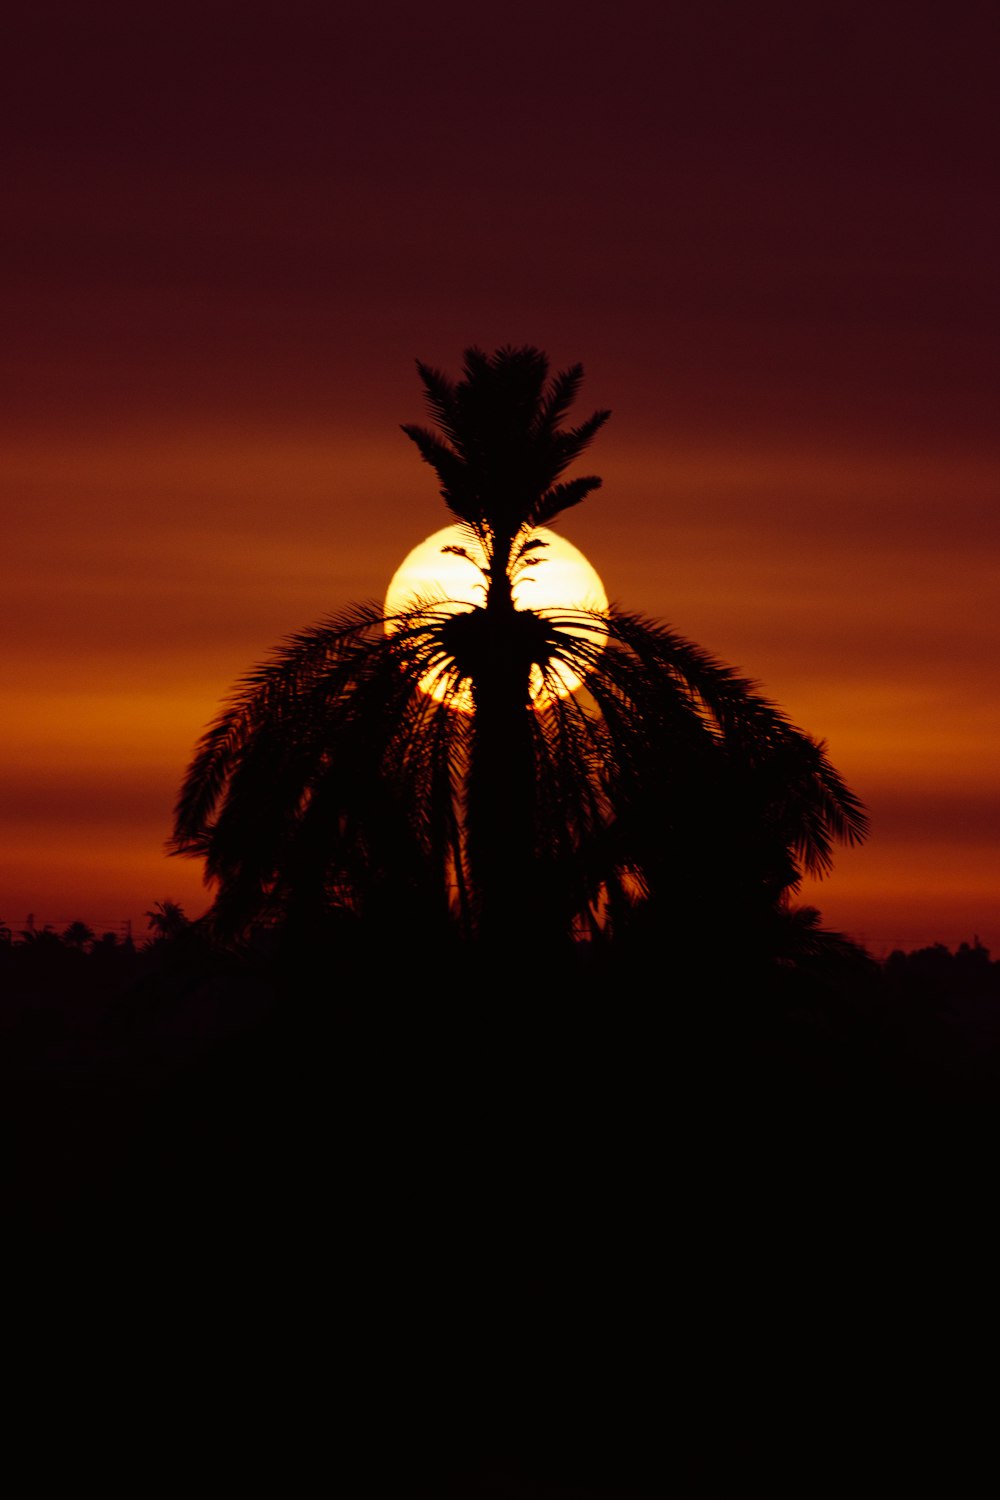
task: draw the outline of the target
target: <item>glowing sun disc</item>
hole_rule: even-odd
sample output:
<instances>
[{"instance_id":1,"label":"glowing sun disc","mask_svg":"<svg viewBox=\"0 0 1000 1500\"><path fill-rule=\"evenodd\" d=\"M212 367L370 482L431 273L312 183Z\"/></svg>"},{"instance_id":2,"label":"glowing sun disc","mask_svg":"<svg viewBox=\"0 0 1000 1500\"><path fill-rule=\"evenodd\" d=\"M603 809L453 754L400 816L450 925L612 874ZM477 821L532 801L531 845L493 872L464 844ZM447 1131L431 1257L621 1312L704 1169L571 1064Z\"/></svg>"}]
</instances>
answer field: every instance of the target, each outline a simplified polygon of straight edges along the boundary
<instances>
[{"instance_id":1,"label":"glowing sun disc","mask_svg":"<svg viewBox=\"0 0 1000 1500\"><path fill-rule=\"evenodd\" d=\"M432 534L410 552L393 575L385 597L386 630L392 634L392 617L413 608L417 602L430 602L456 613L484 605L486 584L476 564L487 564L481 547L462 526L451 525ZM599 576L582 552L560 535L546 528L536 528L530 536L547 544L536 552L537 564L522 570L512 586L515 607L549 614L580 609L606 615L609 603ZM567 666L555 663L552 670L557 693L563 697L579 689L583 680ZM420 683L421 688L440 701L448 695L447 685L430 673ZM604 643L594 630L566 624L565 633L585 638L598 647ZM472 711L471 689L466 684L451 704L461 710ZM541 674L535 667L530 685L533 699L545 690ZM463 547L474 561L443 551L448 546Z\"/></svg>"}]
</instances>

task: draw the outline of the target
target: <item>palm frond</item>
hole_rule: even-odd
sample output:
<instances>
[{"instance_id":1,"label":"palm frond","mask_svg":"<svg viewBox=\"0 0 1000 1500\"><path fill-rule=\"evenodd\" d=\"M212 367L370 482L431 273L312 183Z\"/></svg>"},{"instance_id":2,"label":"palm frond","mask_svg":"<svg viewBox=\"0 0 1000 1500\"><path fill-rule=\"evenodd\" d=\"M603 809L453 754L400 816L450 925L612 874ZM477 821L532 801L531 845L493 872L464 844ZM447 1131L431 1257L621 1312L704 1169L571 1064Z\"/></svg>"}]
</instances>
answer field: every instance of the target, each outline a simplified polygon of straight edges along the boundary
<instances>
[{"instance_id":1,"label":"palm frond","mask_svg":"<svg viewBox=\"0 0 1000 1500\"><path fill-rule=\"evenodd\" d=\"M602 480L596 476L585 476L566 482L554 485L543 494L532 508L530 518L531 524L539 526L546 524L557 515L578 504L589 494L602 486Z\"/></svg>"},{"instance_id":2,"label":"palm frond","mask_svg":"<svg viewBox=\"0 0 1000 1500\"><path fill-rule=\"evenodd\" d=\"M437 369L417 360L417 369L425 389L425 400L437 424L452 443L457 440L459 433L456 425L457 415L457 395L455 383Z\"/></svg>"},{"instance_id":3,"label":"palm frond","mask_svg":"<svg viewBox=\"0 0 1000 1500\"><path fill-rule=\"evenodd\" d=\"M554 375L547 392L540 403L533 430L540 435L550 436L555 433L577 396L583 381L584 373L582 364L578 363Z\"/></svg>"},{"instance_id":4,"label":"palm frond","mask_svg":"<svg viewBox=\"0 0 1000 1500\"><path fill-rule=\"evenodd\" d=\"M225 783L261 726L281 714L292 720L303 685L320 674L328 692L335 693L365 658L382 633L383 610L379 604L359 604L289 637L268 661L254 668L237 686L228 703L203 736L183 784L175 808L174 834L170 846L174 852L184 853L191 838L198 839L224 791Z\"/></svg>"}]
</instances>

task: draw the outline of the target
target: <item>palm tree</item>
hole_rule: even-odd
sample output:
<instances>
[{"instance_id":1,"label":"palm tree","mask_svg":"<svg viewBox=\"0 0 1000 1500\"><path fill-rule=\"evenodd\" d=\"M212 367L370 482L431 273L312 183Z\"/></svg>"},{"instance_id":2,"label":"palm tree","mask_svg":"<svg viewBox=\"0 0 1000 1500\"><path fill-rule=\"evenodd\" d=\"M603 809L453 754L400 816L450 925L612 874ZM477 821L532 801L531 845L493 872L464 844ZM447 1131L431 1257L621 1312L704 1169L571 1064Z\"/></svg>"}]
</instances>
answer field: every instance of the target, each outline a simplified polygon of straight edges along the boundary
<instances>
[{"instance_id":1,"label":"palm tree","mask_svg":"<svg viewBox=\"0 0 1000 1500\"><path fill-rule=\"evenodd\" d=\"M154 934L154 940L175 939L188 930L191 925L180 904L167 900L155 903L154 909L147 911L146 915L148 919L147 926Z\"/></svg>"},{"instance_id":2,"label":"palm tree","mask_svg":"<svg viewBox=\"0 0 1000 1500\"><path fill-rule=\"evenodd\" d=\"M77 920L70 923L62 934L62 941L67 946L82 951L88 943L92 943L96 934L82 921Z\"/></svg>"},{"instance_id":3,"label":"palm tree","mask_svg":"<svg viewBox=\"0 0 1000 1500\"><path fill-rule=\"evenodd\" d=\"M434 427L403 426L439 479L442 498L469 542L450 550L482 558L483 603L458 611L445 600L424 598L388 621L379 604L358 605L292 637L244 680L202 740L177 802L172 851L203 857L216 891L214 922L229 934L275 918L313 928L337 914L363 919L367 931L411 923L423 933L455 927L498 950L529 933L536 948L581 930L625 933L641 911L667 922L722 886L742 929L783 902L805 872L826 869L834 841L864 837L865 811L828 762L824 748L797 729L746 680L670 629L622 611L534 610L515 607L513 585L525 569L545 567L545 546L536 531L600 486L596 476L562 478L609 417L602 409L577 426L561 426L583 380L579 364L549 378L548 360L539 349L506 347L491 355L470 348L459 381L418 363ZM566 669L586 684L577 694L559 691Z\"/></svg>"}]
</instances>

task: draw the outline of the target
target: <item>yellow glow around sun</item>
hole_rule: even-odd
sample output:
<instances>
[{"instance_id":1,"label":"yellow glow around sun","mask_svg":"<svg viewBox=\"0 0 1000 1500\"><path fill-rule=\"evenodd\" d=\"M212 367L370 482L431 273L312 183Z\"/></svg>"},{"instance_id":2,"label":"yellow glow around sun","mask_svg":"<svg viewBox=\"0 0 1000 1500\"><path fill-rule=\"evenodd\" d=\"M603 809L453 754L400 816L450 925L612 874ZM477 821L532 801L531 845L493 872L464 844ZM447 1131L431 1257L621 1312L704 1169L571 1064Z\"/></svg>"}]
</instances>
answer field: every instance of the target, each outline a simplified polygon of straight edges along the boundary
<instances>
[{"instance_id":1,"label":"yellow glow around sun","mask_svg":"<svg viewBox=\"0 0 1000 1500\"><path fill-rule=\"evenodd\" d=\"M486 559L480 544L462 526L452 525L433 533L409 553L391 579L384 603L387 618L404 612L419 602L431 602L458 612L484 605L486 584L476 564L486 567ZM547 528L536 528L530 535L547 545L533 554L539 562L521 571L512 588L515 607L546 613L581 609L605 615L609 604L600 577L584 555L565 538ZM553 668L561 697L580 688L582 679L570 669L556 664ZM420 686L440 701L446 697L447 686L429 674ZM466 685L452 705L469 712L473 708L470 689ZM596 644L603 644L593 630L566 626L567 633L586 637ZM531 688L533 699L543 690L541 672L535 668ZM448 546L462 547L474 561L443 551ZM393 630L390 617L387 630Z\"/></svg>"}]
</instances>

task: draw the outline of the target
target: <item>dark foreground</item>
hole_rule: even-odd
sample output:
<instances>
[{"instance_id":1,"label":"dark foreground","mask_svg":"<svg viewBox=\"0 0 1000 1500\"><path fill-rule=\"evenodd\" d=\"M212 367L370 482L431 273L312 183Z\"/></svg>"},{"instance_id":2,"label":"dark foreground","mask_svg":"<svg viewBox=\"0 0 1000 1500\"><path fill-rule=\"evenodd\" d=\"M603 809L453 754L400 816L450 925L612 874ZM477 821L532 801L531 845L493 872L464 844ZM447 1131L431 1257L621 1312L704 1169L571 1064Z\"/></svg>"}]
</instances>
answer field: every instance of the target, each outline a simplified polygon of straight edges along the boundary
<instances>
[{"instance_id":1,"label":"dark foreground","mask_svg":"<svg viewBox=\"0 0 1000 1500\"><path fill-rule=\"evenodd\" d=\"M69 1475L137 1493L159 1485L337 1495L715 1497L995 1493L997 1058L992 980L953 1000L931 986L889 987L883 978L745 994L692 971L641 977L622 968L512 965L510 975L460 956L398 982L375 956L318 979L261 962L212 964L164 951L121 983L70 991L22 982L8 994L5 1092L7 1363L15 1394L8 1427L40 1489Z\"/></svg>"}]
</instances>

